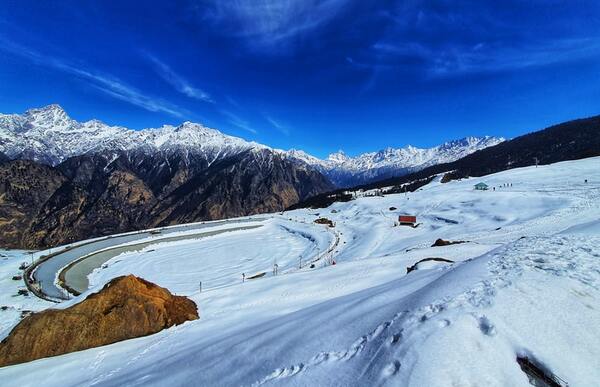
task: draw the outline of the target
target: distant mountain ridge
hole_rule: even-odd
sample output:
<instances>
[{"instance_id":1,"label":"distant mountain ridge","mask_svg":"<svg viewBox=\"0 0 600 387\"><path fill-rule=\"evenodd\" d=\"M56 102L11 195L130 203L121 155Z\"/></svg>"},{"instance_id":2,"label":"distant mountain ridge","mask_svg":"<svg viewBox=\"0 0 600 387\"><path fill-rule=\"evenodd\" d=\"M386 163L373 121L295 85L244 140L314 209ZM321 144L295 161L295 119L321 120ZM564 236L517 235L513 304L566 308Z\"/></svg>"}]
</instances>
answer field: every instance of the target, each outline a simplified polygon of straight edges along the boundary
<instances>
[{"instance_id":1,"label":"distant mountain ridge","mask_svg":"<svg viewBox=\"0 0 600 387\"><path fill-rule=\"evenodd\" d=\"M94 153L127 152L143 152L149 154L159 153L170 154L176 152L202 154L208 158L231 156L251 149L262 150L270 148L260 144L224 134L216 130L195 123L185 122L178 126L167 125L157 128L134 130L119 126L110 126L98 120L79 122L70 118L59 105L49 105L42 108L29 110L22 114L0 114L0 152L12 159L27 159L55 166L71 157Z\"/></svg>"},{"instance_id":2,"label":"distant mountain ridge","mask_svg":"<svg viewBox=\"0 0 600 387\"><path fill-rule=\"evenodd\" d=\"M327 207L336 201L347 201L352 199L351 191L356 192L360 191L377 190L381 193L395 193L413 191L428 183L438 175L442 183L461 178L483 176L514 168L524 167L538 164L541 165L559 162L600 156L600 115L591 117L564 122L538 131L529 133L484 149L479 150L452 162L436 164L412 173L402 176L385 179L345 189L339 189L317 195L294 205L290 209L310 207L315 208ZM598 179L598 176L590 176L590 179ZM600 174L600 160L597 167Z\"/></svg>"},{"instance_id":3,"label":"distant mountain ridge","mask_svg":"<svg viewBox=\"0 0 600 387\"><path fill-rule=\"evenodd\" d=\"M250 150L275 152L292 161L315 169L324 175L337 187L358 185L385 178L400 176L435 164L453 161L466 155L504 141L501 137L468 137L426 149L409 146L400 149L388 148L375 152L365 153L356 157L348 157L342 151L332 154L324 161L299 150L283 151L225 134L197 123L185 122L178 126L165 125L159 128L133 130L119 126L110 126L98 120L79 122L70 118L59 105L54 104L41 108L30 109L23 114L0 114L0 152L12 159L27 159L55 166L71 157L98 153L106 155L124 153L162 154L169 155L176 154L203 156L209 163Z\"/></svg>"},{"instance_id":4,"label":"distant mountain ridge","mask_svg":"<svg viewBox=\"0 0 600 387\"><path fill-rule=\"evenodd\" d=\"M375 152L365 153L355 157L349 157L342 150L332 154L326 159L322 160L298 150L292 150L288 152L288 156L302 161L314 167L330 179L337 187L350 187L392 177L398 177L434 165L454 161L474 152L504 142L504 138L487 136L483 137L466 137L462 139L447 142L438 146L424 149L415 147L410 145L404 148L388 148Z\"/></svg>"}]
</instances>

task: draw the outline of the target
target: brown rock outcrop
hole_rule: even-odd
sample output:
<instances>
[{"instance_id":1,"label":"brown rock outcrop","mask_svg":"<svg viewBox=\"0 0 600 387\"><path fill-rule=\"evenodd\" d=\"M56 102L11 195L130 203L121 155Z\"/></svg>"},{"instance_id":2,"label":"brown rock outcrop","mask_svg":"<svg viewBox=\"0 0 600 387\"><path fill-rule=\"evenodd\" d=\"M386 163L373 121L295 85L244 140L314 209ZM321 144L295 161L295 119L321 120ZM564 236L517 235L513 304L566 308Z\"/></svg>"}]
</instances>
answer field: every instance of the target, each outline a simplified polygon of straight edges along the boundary
<instances>
[{"instance_id":1,"label":"brown rock outcrop","mask_svg":"<svg viewBox=\"0 0 600 387\"><path fill-rule=\"evenodd\" d=\"M59 355L109 344L128 339L152 334L175 325L199 318L196 304L185 297L172 295L168 290L138 277L130 275L115 278L105 285L100 292L88 296L84 301L63 310L49 309L32 315L22 320L0 344L0 367L26 362L41 358Z\"/></svg>"},{"instance_id":2,"label":"brown rock outcrop","mask_svg":"<svg viewBox=\"0 0 600 387\"><path fill-rule=\"evenodd\" d=\"M452 241L444 240L440 238L439 238L430 246L433 247L438 247L451 245L455 244L459 244L466 243L466 241Z\"/></svg>"},{"instance_id":3,"label":"brown rock outcrop","mask_svg":"<svg viewBox=\"0 0 600 387\"><path fill-rule=\"evenodd\" d=\"M314 223L320 224L324 224L329 226L330 227L335 227L335 226L334 222L329 219L325 218L319 218L315 220Z\"/></svg>"}]
</instances>

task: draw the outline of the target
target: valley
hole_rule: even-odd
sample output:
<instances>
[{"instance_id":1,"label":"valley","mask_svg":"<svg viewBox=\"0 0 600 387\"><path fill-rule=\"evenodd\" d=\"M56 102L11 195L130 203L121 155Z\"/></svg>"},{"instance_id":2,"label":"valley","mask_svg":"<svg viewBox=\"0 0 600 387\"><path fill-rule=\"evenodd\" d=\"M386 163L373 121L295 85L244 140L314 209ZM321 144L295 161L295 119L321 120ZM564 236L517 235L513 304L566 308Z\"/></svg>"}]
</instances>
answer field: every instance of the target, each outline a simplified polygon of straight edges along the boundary
<instances>
[{"instance_id":1,"label":"valley","mask_svg":"<svg viewBox=\"0 0 600 387\"><path fill-rule=\"evenodd\" d=\"M29 109L23 114L0 114L0 238L0 245L13 248L40 248L123 232L201 221L221 219L280 211L319 194L330 191L341 185L350 185L385 177L398 176L441 162L453 161L478 150L498 144L503 140L489 137L458 140L429 149L407 148L365 154L353 159L323 161L299 151L284 151L228 135L202 125L187 121L177 126L165 125L159 128L135 130L105 124L97 120L82 122L71 119L59 105L49 105L43 108Z\"/></svg>"},{"instance_id":2,"label":"valley","mask_svg":"<svg viewBox=\"0 0 600 387\"><path fill-rule=\"evenodd\" d=\"M88 275L90 288L80 296L55 306L30 296L8 297L16 291L15 269L4 272L0 285L13 288L0 298L0 305L12 305L9 311L0 312L3 336L17 320L20 309L64 308L77 302L116 276L132 273L191 298L199 307L200 319L143 338L1 369L0 375L25 386L41 375L52 378L52 385L101 384L129 384L141 381L149 385L178 384L193 377L199 385L305 385L326 384L363 385L367 384L444 385L482 382L491 385L528 385L528 378L514 359L524 356L573 385L588 385L599 377L593 359L598 357L595 341L598 336L600 270L597 251L600 190L600 158L594 158L514 169L490 175L441 183L438 178L415 192L360 198L323 209L303 209L265 215L259 228L229 232L198 239L159 242L114 257ZM399 214L416 215L417 228L395 225ZM407 275L407 267L427 257L441 257L456 263L424 262ZM335 242L334 232L340 237L336 248L309 267L309 263ZM16 252L2 262L3 267L28 259ZM313 222L323 216L335 222L334 229ZM437 238L465 243L431 247ZM242 280L241 273L252 274L266 272L262 278ZM472 187L482 181L495 190L477 191ZM574 344L580 349L566 359L563 355ZM273 274L274 259L281 267L278 276ZM241 360L249 357L256 359L251 363ZM298 257L305 263L298 269Z\"/></svg>"}]
</instances>

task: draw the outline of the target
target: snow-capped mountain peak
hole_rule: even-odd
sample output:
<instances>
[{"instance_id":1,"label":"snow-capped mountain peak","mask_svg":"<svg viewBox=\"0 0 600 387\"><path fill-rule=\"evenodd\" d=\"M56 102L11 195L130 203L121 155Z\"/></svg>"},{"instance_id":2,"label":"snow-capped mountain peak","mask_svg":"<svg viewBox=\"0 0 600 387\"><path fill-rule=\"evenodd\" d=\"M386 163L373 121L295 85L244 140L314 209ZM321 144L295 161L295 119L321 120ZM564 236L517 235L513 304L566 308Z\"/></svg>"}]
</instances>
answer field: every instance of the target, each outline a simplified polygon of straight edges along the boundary
<instances>
[{"instance_id":1,"label":"snow-capped mountain peak","mask_svg":"<svg viewBox=\"0 0 600 387\"><path fill-rule=\"evenodd\" d=\"M420 148L410 145L403 148L396 148L388 147L378 151L361 154L355 157L350 157L341 150L328 156L327 158L322 160L305 154L300 156L296 153L289 153L290 156L312 165L330 178L335 185L348 187L394 176L400 176L436 164L454 161L476 151L503 142L504 138L487 136L483 137L466 137L462 139L450 141L432 148Z\"/></svg>"},{"instance_id":2,"label":"snow-capped mountain peak","mask_svg":"<svg viewBox=\"0 0 600 387\"><path fill-rule=\"evenodd\" d=\"M289 151L279 150L280 153L290 158L304 162L308 164L318 164L323 161L322 160L305 152L306 151L295 149L290 149Z\"/></svg>"},{"instance_id":3,"label":"snow-capped mountain peak","mask_svg":"<svg viewBox=\"0 0 600 387\"><path fill-rule=\"evenodd\" d=\"M170 154L179 152L186 156L192 154L199 155L211 163L219 157L232 156L248 150L270 150L284 157L318 170L338 186L351 186L389 177L398 176L439 163L451 162L483 148L495 145L505 139L493 137L471 137L450 141L435 147L423 149L409 145L403 148L388 148L351 157L341 150L331 154L325 159L320 159L300 150L293 149L289 151L274 150L264 145L228 135L200 124L187 121L177 126L167 125L157 128L134 130L119 126L111 126L99 120L94 119L84 122L79 122L69 117L61 106L54 104L39 108L29 109L23 114L0 114L0 152L11 158L25 158L52 165L58 164L70 157L91 153L142 152L150 154L159 152Z\"/></svg>"},{"instance_id":4,"label":"snow-capped mountain peak","mask_svg":"<svg viewBox=\"0 0 600 387\"><path fill-rule=\"evenodd\" d=\"M342 150L340 150L334 153L333 153L328 156L327 160L336 163L343 163L350 159Z\"/></svg>"},{"instance_id":5,"label":"snow-capped mountain peak","mask_svg":"<svg viewBox=\"0 0 600 387\"><path fill-rule=\"evenodd\" d=\"M55 104L40 108L29 109L23 114L0 114L0 152L11 158L24 158L55 165L70 157L91 153L107 151L113 153L117 151L170 152L185 151L185 155L195 151L213 160L216 155L232 155L253 148L264 149L268 147L224 134L217 130L195 123L187 121L177 126L167 125L157 128L134 130L118 126L110 126L99 120L94 119L84 122L79 122L70 118L63 108Z\"/></svg>"},{"instance_id":6,"label":"snow-capped mountain peak","mask_svg":"<svg viewBox=\"0 0 600 387\"><path fill-rule=\"evenodd\" d=\"M221 135L223 134L213 129L208 128L200 124L191 122L190 121L186 121L174 128L176 132L184 132L203 135Z\"/></svg>"},{"instance_id":7,"label":"snow-capped mountain peak","mask_svg":"<svg viewBox=\"0 0 600 387\"><path fill-rule=\"evenodd\" d=\"M56 104L52 104L42 108L30 109L24 113L30 128L40 128L58 130L66 130L73 126L74 122L60 106Z\"/></svg>"},{"instance_id":8,"label":"snow-capped mountain peak","mask_svg":"<svg viewBox=\"0 0 600 387\"><path fill-rule=\"evenodd\" d=\"M69 118L65 111L60 105L56 104L51 104L46 106L38 108L34 108L28 109L25 113L26 116L33 117L52 117L65 118Z\"/></svg>"}]
</instances>

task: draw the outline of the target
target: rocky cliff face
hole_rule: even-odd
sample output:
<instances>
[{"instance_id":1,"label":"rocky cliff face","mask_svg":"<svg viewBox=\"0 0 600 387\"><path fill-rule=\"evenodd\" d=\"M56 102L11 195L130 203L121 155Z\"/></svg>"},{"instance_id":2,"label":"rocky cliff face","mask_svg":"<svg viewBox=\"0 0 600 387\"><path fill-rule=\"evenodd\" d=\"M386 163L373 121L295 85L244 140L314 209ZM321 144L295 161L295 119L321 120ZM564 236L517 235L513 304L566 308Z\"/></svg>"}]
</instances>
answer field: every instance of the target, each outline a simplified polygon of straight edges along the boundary
<instances>
[{"instance_id":1,"label":"rocky cliff face","mask_svg":"<svg viewBox=\"0 0 600 387\"><path fill-rule=\"evenodd\" d=\"M113 279L99 292L89 296L83 301L64 310L50 309L32 315L22 320L0 344L0 367L31 361L36 359L64 354L109 344L128 339L152 334L175 325L199 318L196 304L185 297L172 295L168 290L137 277L130 275Z\"/></svg>"},{"instance_id":2,"label":"rocky cliff face","mask_svg":"<svg viewBox=\"0 0 600 387\"><path fill-rule=\"evenodd\" d=\"M280 211L301 200L332 188L328 180L314 170L297 165L266 149L253 149L209 163L203 156L172 154L121 153L116 155L90 154L71 158L54 167L23 160L8 161L0 164L0 245L5 247L32 248L51 246L93 237L152 227L204 220L210 220L268 212Z\"/></svg>"},{"instance_id":3,"label":"rocky cliff face","mask_svg":"<svg viewBox=\"0 0 600 387\"><path fill-rule=\"evenodd\" d=\"M26 230L30 232L37 219L39 210L42 204L48 201L57 191L62 186L67 182L67 178L54 168L31 161L18 160L0 163L0 238L6 246L12 246L17 247Z\"/></svg>"}]
</instances>

